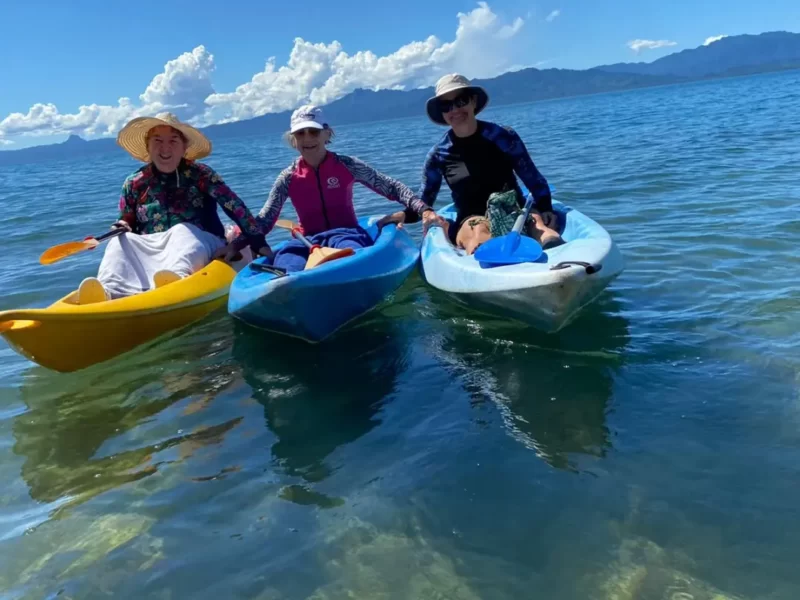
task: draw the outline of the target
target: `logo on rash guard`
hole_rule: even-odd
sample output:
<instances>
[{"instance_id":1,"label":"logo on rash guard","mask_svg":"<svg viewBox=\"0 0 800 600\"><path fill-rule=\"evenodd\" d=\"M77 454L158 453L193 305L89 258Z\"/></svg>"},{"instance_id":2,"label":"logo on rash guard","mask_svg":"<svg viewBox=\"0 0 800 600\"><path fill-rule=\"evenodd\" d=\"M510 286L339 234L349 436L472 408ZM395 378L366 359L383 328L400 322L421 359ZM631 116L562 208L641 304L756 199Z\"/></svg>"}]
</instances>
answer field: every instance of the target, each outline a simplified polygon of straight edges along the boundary
<instances>
[{"instance_id":1,"label":"logo on rash guard","mask_svg":"<svg viewBox=\"0 0 800 600\"><path fill-rule=\"evenodd\" d=\"M327 179L328 189L331 189L340 187L339 185L339 181L337 177L330 177Z\"/></svg>"}]
</instances>

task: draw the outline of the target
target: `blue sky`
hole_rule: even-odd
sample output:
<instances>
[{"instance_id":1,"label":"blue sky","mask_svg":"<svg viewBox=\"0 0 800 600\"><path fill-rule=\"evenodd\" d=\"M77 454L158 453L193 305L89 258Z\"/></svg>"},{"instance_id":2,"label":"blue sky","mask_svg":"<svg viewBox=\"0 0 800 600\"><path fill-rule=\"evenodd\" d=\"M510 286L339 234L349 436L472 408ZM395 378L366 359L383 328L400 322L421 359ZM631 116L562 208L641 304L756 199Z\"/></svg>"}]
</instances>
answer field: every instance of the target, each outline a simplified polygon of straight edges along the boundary
<instances>
[{"instance_id":1,"label":"blue sky","mask_svg":"<svg viewBox=\"0 0 800 600\"><path fill-rule=\"evenodd\" d=\"M182 117L200 125L290 109L302 101L329 102L357 87L429 86L442 71L459 70L472 77L485 77L523 66L582 68L613 62L655 59L668 53L700 45L711 36L782 30L800 31L798 0L771 0L757 5L745 0L662 1L536 0L493 0L486 3L458 0L409 0L387 3L363 0L316 2L180 2L140 0L133 2L6 0L0 9L4 29L0 45L0 146L7 149L60 141L73 132L88 138L114 134L129 117L177 105ZM628 46L632 40L648 40L638 52ZM274 65L263 73L268 58L274 57Z\"/></svg>"}]
</instances>

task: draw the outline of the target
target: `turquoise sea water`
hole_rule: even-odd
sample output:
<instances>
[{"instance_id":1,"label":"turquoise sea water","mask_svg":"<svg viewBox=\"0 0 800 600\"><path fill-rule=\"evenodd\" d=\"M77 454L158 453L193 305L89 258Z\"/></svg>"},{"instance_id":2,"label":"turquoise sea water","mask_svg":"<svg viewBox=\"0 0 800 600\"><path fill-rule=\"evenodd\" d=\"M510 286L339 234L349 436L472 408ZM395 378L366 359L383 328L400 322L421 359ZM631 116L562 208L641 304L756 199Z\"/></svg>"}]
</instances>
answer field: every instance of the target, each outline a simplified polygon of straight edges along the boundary
<instances>
[{"instance_id":1,"label":"turquoise sea water","mask_svg":"<svg viewBox=\"0 0 800 600\"><path fill-rule=\"evenodd\" d=\"M784 73L489 109L486 118L516 127L559 198L606 226L626 257L626 272L566 330L552 336L460 310L414 274L390 302L319 347L251 330L220 312L186 331L83 372L61 375L29 363L0 342L0 585L3 598L309 598L783 599L800 598L800 255L800 72ZM36 261L51 244L103 232L115 217L120 183L137 165L120 155L0 169L2 309L47 305L97 269L99 251L43 268ZM416 188L425 154L442 132L422 118L337 128L336 150L358 156ZM276 137L220 141L209 161L254 210L259 210L274 178L293 156ZM361 214L393 211L396 206L360 189L357 208Z\"/></svg>"}]
</instances>

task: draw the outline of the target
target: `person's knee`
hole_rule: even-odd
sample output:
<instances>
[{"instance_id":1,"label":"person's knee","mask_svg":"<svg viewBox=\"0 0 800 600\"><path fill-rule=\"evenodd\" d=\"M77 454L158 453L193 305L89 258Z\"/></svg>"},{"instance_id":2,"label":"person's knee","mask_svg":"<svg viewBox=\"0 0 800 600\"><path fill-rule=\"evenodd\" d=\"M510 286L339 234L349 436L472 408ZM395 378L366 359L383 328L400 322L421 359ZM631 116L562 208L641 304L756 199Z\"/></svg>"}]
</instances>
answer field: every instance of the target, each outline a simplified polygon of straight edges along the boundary
<instances>
[{"instance_id":1,"label":"person's knee","mask_svg":"<svg viewBox=\"0 0 800 600\"><path fill-rule=\"evenodd\" d=\"M194 237L198 237L202 234L203 230L197 226L191 223L182 222L171 226L169 229L173 234L176 233L190 235Z\"/></svg>"},{"instance_id":2,"label":"person's knee","mask_svg":"<svg viewBox=\"0 0 800 600\"><path fill-rule=\"evenodd\" d=\"M347 239L332 245L332 247L339 249L350 248L354 250L357 250L371 245L371 241L352 239Z\"/></svg>"},{"instance_id":3,"label":"person's knee","mask_svg":"<svg viewBox=\"0 0 800 600\"><path fill-rule=\"evenodd\" d=\"M272 265L288 273L303 270L308 259L305 259L292 255L285 255L278 258L277 256Z\"/></svg>"},{"instance_id":4,"label":"person's knee","mask_svg":"<svg viewBox=\"0 0 800 600\"><path fill-rule=\"evenodd\" d=\"M273 266L280 268L288 272L298 271L304 269L309 253L308 249L304 246L296 246L292 245L282 249L276 253L272 262Z\"/></svg>"},{"instance_id":5,"label":"person's knee","mask_svg":"<svg viewBox=\"0 0 800 600\"><path fill-rule=\"evenodd\" d=\"M324 233L314 238L312 241L322 246L339 249L351 248L350 249L356 250L373 245L373 240L367 231L359 227L344 232L329 236Z\"/></svg>"}]
</instances>

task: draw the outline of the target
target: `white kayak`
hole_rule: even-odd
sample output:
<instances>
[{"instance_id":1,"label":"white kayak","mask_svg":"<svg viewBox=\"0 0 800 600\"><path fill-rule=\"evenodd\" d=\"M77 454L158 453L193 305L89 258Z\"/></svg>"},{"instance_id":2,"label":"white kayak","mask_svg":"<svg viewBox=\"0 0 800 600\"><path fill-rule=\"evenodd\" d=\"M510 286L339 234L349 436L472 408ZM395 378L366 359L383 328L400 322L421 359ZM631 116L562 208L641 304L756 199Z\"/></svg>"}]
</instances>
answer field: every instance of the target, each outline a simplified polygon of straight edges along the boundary
<instances>
[{"instance_id":1,"label":"white kayak","mask_svg":"<svg viewBox=\"0 0 800 600\"><path fill-rule=\"evenodd\" d=\"M526 323L546 332L557 332L570 322L581 309L597 297L624 269L623 257L608 232L599 224L579 211L554 200L553 207L559 214L560 233L566 243L544 251L541 257L534 262L485 268L472 256L452 245L441 226L432 228L424 238L421 250L422 274L430 285L451 295L453 299L481 312ZM456 217L455 207L451 204L436 212L453 223Z\"/></svg>"}]
</instances>

